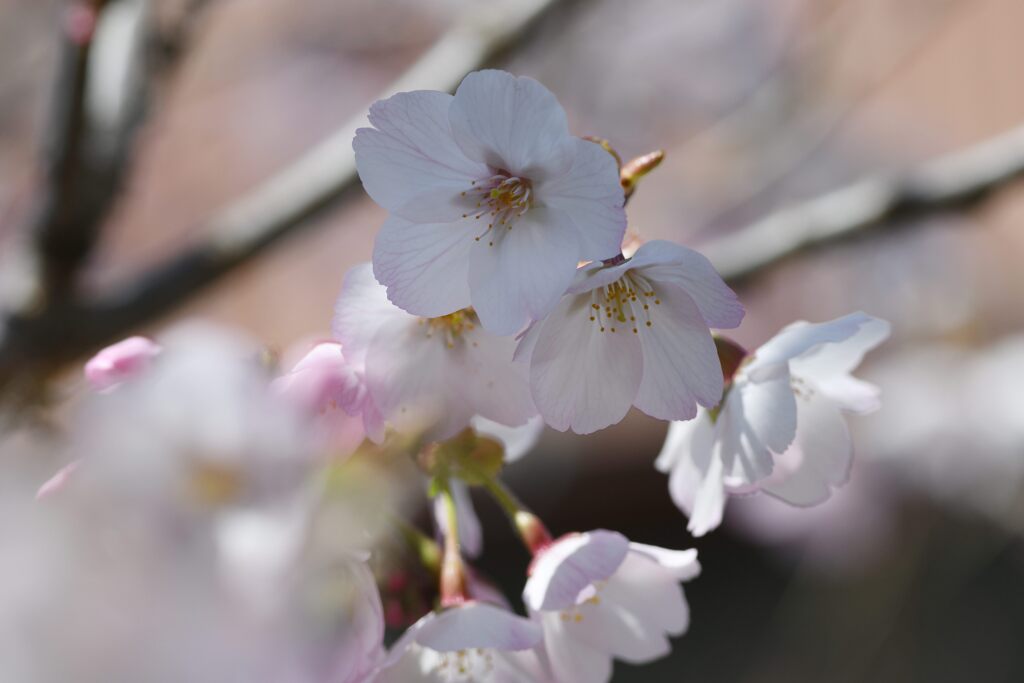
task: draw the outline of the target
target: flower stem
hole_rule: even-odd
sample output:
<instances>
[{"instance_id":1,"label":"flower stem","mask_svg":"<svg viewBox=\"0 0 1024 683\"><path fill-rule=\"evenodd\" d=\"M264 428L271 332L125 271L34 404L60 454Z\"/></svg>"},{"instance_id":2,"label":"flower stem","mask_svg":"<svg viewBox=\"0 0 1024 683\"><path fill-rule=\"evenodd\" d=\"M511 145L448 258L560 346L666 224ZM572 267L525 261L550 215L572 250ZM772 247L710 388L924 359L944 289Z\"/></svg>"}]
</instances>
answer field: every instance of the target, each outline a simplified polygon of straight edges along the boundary
<instances>
[{"instance_id":1,"label":"flower stem","mask_svg":"<svg viewBox=\"0 0 1024 683\"><path fill-rule=\"evenodd\" d=\"M507 486L495 477L486 477L482 479L484 487L488 492L502 508L525 545L532 555L536 555L540 551L552 543L551 535L538 517L524 506Z\"/></svg>"},{"instance_id":2,"label":"flower stem","mask_svg":"<svg viewBox=\"0 0 1024 683\"><path fill-rule=\"evenodd\" d=\"M444 547L440 575L441 604L443 608L464 603L468 599L465 570L462 560L458 532L457 508L448 481L437 495L441 495L445 510L444 529Z\"/></svg>"},{"instance_id":3,"label":"flower stem","mask_svg":"<svg viewBox=\"0 0 1024 683\"><path fill-rule=\"evenodd\" d=\"M437 543L408 522L392 514L391 521L392 525L398 530L406 543L415 554L423 566L434 575L439 575L441 570L442 550Z\"/></svg>"}]
</instances>

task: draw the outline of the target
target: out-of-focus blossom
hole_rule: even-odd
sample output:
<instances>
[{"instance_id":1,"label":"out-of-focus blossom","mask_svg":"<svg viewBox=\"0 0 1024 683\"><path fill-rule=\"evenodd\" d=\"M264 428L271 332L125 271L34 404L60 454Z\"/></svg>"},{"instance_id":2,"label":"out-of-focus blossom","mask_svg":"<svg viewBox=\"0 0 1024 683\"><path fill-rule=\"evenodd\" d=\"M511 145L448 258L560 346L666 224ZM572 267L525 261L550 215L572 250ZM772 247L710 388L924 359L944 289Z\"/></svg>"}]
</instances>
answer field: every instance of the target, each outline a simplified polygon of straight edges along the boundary
<instances>
[{"instance_id":1,"label":"out-of-focus blossom","mask_svg":"<svg viewBox=\"0 0 1024 683\"><path fill-rule=\"evenodd\" d=\"M384 426L367 390L362 369L348 362L338 342L322 342L317 344L294 365L291 370L274 380L272 384L273 390L299 406L302 411L312 418L323 442L342 454L350 453L359 445L365 434L379 443L384 438Z\"/></svg>"},{"instance_id":2,"label":"out-of-focus blossom","mask_svg":"<svg viewBox=\"0 0 1024 683\"><path fill-rule=\"evenodd\" d=\"M39 487L36 493L36 499L41 500L53 495L65 489L68 485L81 462L80 460L74 460L60 469Z\"/></svg>"},{"instance_id":3,"label":"out-of-focus blossom","mask_svg":"<svg viewBox=\"0 0 1024 683\"><path fill-rule=\"evenodd\" d=\"M469 602L427 615L411 627L393 647L383 668L373 680L377 683L396 683L470 681L505 683L536 683L549 680L533 650L541 643L541 628L532 621L518 616L504 608L477 601Z\"/></svg>"},{"instance_id":4,"label":"out-of-focus blossom","mask_svg":"<svg viewBox=\"0 0 1024 683\"><path fill-rule=\"evenodd\" d=\"M720 525L727 492L744 493L761 490L794 505L814 505L828 498L833 488L846 482L852 460L852 443L841 411L867 413L878 408L878 389L849 375L866 353L888 337L889 324L859 312L823 324L793 323L740 363L718 409L702 412L693 422L673 422L656 465L661 471L671 471L669 486L673 500L689 517L688 530L700 536Z\"/></svg>"},{"instance_id":5,"label":"out-of-focus blossom","mask_svg":"<svg viewBox=\"0 0 1024 683\"><path fill-rule=\"evenodd\" d=\"M466 428L476 414L506 425L521 426L536 413L530 398L524 368L512 362L515 340L494 335L481 328L473 310L463 310L438 318L416 318L388 302L384 287L375 280L368 263L349 270L336 309L333 329L349 360L364 367L368 393L385 421L400 431L411 433L424 430L432 440L443 440Z\"/></svg>"},{"instance_id":6,"label":"out-of-focus blossom","mask_svg":"<svg viewBox=\"0 0 1024 683\"><path fill-rule=\"evenodd\" d=\"M633 257L617 265L592 264L581 269L567 296L548 317L531 325L516 352L517 359L529 359L531 393L541 415L554 429L589 433L620 421L632 405L654 417L667 420L686 420L695 416L698 404L710 407L720 402L724 381L709 327L734 328L741 322L744 312L733 291L728 288L706 258L690 249L665 241L652 241L641 246Z\"/></svg>"},{"instance_id":7,"label":"out-of-focus blossom","mask_svg":"<svg viewBox=\"0 0 1024 683\"><path fill-rule=\"evenodd\" d=\"M453 96L438 92L404 92L374 104L370 111L371 128L357 130L354 146L359 174L369 196L392 213L378 234L373 255L374 272L395 304L415 315L435 318L472 306L489 332L510 335L552 310L571 282L579 260L609 259L618 253L626 223L616 162L600 146L569 135L565 113L552 94L536 81L489 69L467 75Z\"/></svg>"},{"instance_id":8,"label":"out-of-focus blossom","mask_svg":"<svg viewBox=\"0 0 1024 683\"><path fill-rule=\"evenodd\" d=\"M133 336L102 349L86 363L84 370L85 377L92 388L98 391L108 390L130 378L137 376L149 366L154 358L160 354L161 346L142 336Z\"/></svg>"},{"instance_id":9,"label":"out-of-focus blossom","mask_svg":"<svg viewBox=\"0 0 1024 683\"><path fill-rule=\"evenodd\" d=\"M689 624L689 608L679 582L695 578L700 571L696 550L677 551L631 542L619 533L603 530L566 535L536 555L523 595L527 607L543 627L544 639L543 649L555 680L570 683L603 683L611 679L613 657L635 664L650 662L670 653L671 645L667 636L678 636L685 632Z\"/></svg>"}]
</instances>

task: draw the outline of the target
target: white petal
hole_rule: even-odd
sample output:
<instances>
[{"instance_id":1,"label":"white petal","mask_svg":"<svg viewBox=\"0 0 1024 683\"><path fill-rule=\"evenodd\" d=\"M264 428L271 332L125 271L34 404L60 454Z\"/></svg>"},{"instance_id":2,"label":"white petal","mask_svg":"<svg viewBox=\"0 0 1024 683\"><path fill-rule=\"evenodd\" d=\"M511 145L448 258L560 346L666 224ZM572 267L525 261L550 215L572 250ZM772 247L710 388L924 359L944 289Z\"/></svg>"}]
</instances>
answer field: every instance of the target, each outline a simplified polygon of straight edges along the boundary
<instances>
[{"instance_id":1,"label":"white petal","mask_svg":"<svg viewBox=\"0 0 1024 683\"><path fill-rule=\"evenodd\" d=\"M540 327L530 363L530 381L533 399L541 415L550 426L561 431L570 429L578 433L589 433L616 423L624 417L637 394L643 371L643 357L639 340L625 331L601 332L597 324L591 321L590 296L566 296Z\"/></svg>"},{"instance_id":2,"label":"white petal","mask_svg":"<svg viewBox=\"0 0 1024 683\"><path fill-rule=\"evenodd\" d=\"M658 282L669 282L681 287L696 303L708 327L724 329L737 328L744 316L744 309L733 290L727 286L708 259L700 253L669 241L655 240L641 245L629 262L629 268L638 270L646 277Z\"/></svg>"},{"instance_id":3,"label":"white petal","mask_svg":"<svg viewBox=\"0 0 1024 683\"><path fill-rule=\"evenodd\" d=\"M865 354L879 345L890 335L889 322L861 314L853 314L863 316L863 320L856 334L842 342L820 346L812 352L791 361L791 369L797 376L810 378L821 392L838 402L844 409L863 414L876 410L879 406L879 389L873 385L854 378L849 375L861 362Z\"/></svg>"},{"instance_id":4,"label":"white petal","mask_svg":"<svg viewBox=\"0 0 1024 683\"><path fill-rule=\"evenodd\" d=\"M454 137L466 156L496 169L503 169L515 175L535 180L563 173L572 165L575 150L564 111L552 93L535 80L496 70L484 70L469 74L459 86L449 108L449 120Z\"/></svg>"},{"instance_id":5,"label":"white petal","mask_svg":"<svg viewBox=\"0 0 1024 683\"><path fill-rule=\"evenodd\" d=\"M650 307L652 327L640 326L639 335L643 350L643 377L634 405L652 417L667 420L686 420L696 416L697 403L710 407L722 401L723 379L717 351L706 323L693 299L678 286L659 282L657 292L661 303Z\"/></svg>"},{"instance_id":6,"label":"white petal","mask_svg":"<svg viewBox=\"0 0 1024 683\"><path fill-rule=\"evenodd\" d=\"M599 145L582 139L573 139L576 152L573 164L568 173L550 179L537 186L538 202L564 211L576 226L581 247L580 258L584 260L598 260L611 258L619 253L626 226L623 191L619 181L619 173L614 158Z\"/></svg>"},{"instance_id":7,"label":"white petal","mask_svg":"<svg viewBox=\"0 0 1024 683\"><path fill-rule=\"evenodd\" d=\"M744 412L744 390L729 391L716 423L718 456L722 463L724 482L727 488L732 489L748 486L770 475L773 469L774 455L762 441L760 435L753 429Z\"/></svg>"},{"instance_id":8,"label":"white petal","mask_svg":"<svg viewBox=\"0 0 1024 683\"><path fill-rule=\"evenodd\" d=\"M782 456L776 458L776 468L771 478L761 484L762 490L790 504L801 506L809 506L823 502L830 497L832 488L845 483L848 479L853 455L852 442L844 420L838 408L830 399L815 393L807 400L798 400L798 429L796 441Z\"/></svg>"},{"instance_id":9,"label":"white petal","mask_svg":"<svg viewBox=\"0 0 1024 683\"><path fill-rule=\"evenodd\" d=\"M482 164L466 157L452 136L447 114L453 97L444 93L429 91L398 93L390 98L375 103L370 109L369 118L374 128L362 128L357 131L353 144L357 168L365 190L377 203L393 212L401 212L406 204L418 197L433 197L442 202L452 202L447 216L433 212L426 220L438 220L444 217L457 218L463 211L454 203L460 192L467 189L473 180L489 176L489 170ZM417 216L410 214L409 219L416 220Z\"/></svg>"},{"instance_id":10,"label":"white petal","mask_svg":"<svg viewBox=\"0 0 1024 683\"><path fill-rule=\"evenodd\" d=\"M377 280L387 287L387 296L397 306L412 314L427 317L439 317L469 306L470 302L468 279L468 271L470 254L479 227L467 220L446 224L415 224L392 215L382 226L374 244L373 271Z\"/></svg>"},{"instance_id":11,"label":"white petal","mask_svg":"<svg viewBox=\"0 0 1024 683\"><path fill-rule=\"evenodd\" d=\"M363 365L371 340L381 326L396 319L401 319L407 315L388 301L385 288L375 280L370 263L364 263L353 267L346 273L340 295L336 303L332 326L333 335L342 343L342 349L346 359L356 365Z\"/></svg>"},{"instance_id":12,"label":"white petal","mask_svg":"<svg viewBox=\"0 0 1024 683\"><path fill-rule=\"evenodd\" d=\"M853 337L870 318L862 313L855 313L823 323L809 323L805 321L797 321L787 326L762 346L753 354L753 358L746 368L748 375L754 378L767 367L779 363L794 360L824 344L832 344L845 341Z\"/></svg>"},{"instance_id":13,"label":"white petal","mask_svg":"<svg viewBox=\"0 0 1024 683\"><path fill-rule=\"evenodd\" d=\"M692 432L702 420L708 420L707 416L703 410L699 410L697 415L693 420L683 421L674 421L670 422L662 448L654 463L655 468L660 472L667 473L683 459L689 456L689 445L692 438Z\"/></svg>"},{"instance_id":14,"label":"white petal","mask_svg":"<svg viewBox=\"0 0 1024 683\"><path fill-rule=\"evenodd\" d=\"M643 555L658 563L672 574L676 581L689 581L699 576L701 569L698 559L698 554L695 548L684 550L675 550L634 542L630 542L630 552Z\"/></svg>"},{"instance_id":15,"label":"white petal","mask_svg":"<svg viewBox=\"0 0 1024 683\"><path fill-rule=\"evenodd\" d=\"M739 392L742 415L729 415L744 420L751 430L757 435L758 441L775 453L781 453L792 443L797 427L797 407L789 371L786 364L778 364L764 368L757 381L748 381L737 383L732 391ZM727 405L731 407L737 404L728 401Z\"/></svg>"},{"instance_id":16,"label":"white petal","mask_svg":"<svg viewBox=\"0 0 1024 683\"><path fill-rule=\"evenodd\" d=\"M570 535L555 542L535 558L530 576L523 591L524 602L532 610L559 610L574 606L581 591L596 581L606 580L616 571L628 552L629 541L619 533L603 530L596 530L585 533Z\"/></svg>"},{"instance_id":17,"label":"white petal","mask_svg":"<svg viewBox=\"0 0 1024 683\"><path fill-rule=\"evenodd\" d=\"M617 572L601 589L599 595L603 601L609 600L624 608L641 622L647 630L656 629L677 637L685 632L689 625L689 609L681 586L671 572L650 558L642 554L630 552Z\"/></svg>"},{"instance_id":18,"label":"white petal","mask_svg":"<svg viewBox=\"0 0 1024 683\"><path fill-rule=\"evenodd\" d=\"M507 464L519 459L533 449L539 439L544 427L543 419L539 416L534 416L522 426L510 427L476 415L472 421L473 428L479 433L499 440L504 445L504 459Z\"/></svg>"},{"instance_id":19,"label":"white petal","mask_svg":"<svg viewBox=\"0 0 1024 683\"><path fill-rule=\"evenodd\" d=\"M512 360L515 347L515 339L493 335L478 327L472 330L462 332L463 344L450 351L459 367L458 374L453 378L456 383L452 390L460 393L470 408L480 416L513 428L522 426L537 413L532 400L528 379L528 367Z\"/></svg>"},{"instance_id":20,"label":"white petal","mask_svg":"<svg viewBox=\"0 0 1024 683\"><path fill-rule=\"evenodd\" d=\"M560 613L550 612L539 615L544 628L544 647L554 680L560 683L606 683L612 679L612 658L605 650L592 647L574 638L571 632L572 624L562 621Z\"/></svg>"},{"instance_id":21,"label":"white petal","mask_svg":"<svg viewBox=\"0 0 1024 683\"><path fill-rule=\"evenodd\" d=\"M541 643L542 633L538 625L507 610L481 602L469 602L441 612L417 631L416 642L439 652L452 652L474 648L504 650L526 650Z\"/></svg>"},{"instance_id":22,"label":"white petal","mask_svg":"<svg viewBox=\"0 0 1024 683\"><path fill-rule=\"evenodd\" d=\"M576 608L581 617L578 621L570 620L566 628L574 638L596 649L600 649L616 657L635 664L649 662L668 654L671 648L663 630L657 623L644 620L652 614L638 615L631 610L636 605L622 605L616 598L622 597L613 585L617 579L612 577L597 596L599 604L585 603ZM660 569L653 562L647 562L654 570ZM678 593L681 589L672 582L673 589ZM611 587L610 595L603 595Z\"/></svg>"},{"instance_id":23,"label":"white petal","mask_svg":"<svg viewBox=\"0 0 1024 683\"><path fill-rule=\"evenodd\" d=\"M519 332L529 321L542 319L555 307L574 277L579 257L579 247L574 227L564 213L552 208L534 207L516 219L509 229L499 226L475 243L470 256L469 281L473 305L484 327L495 334L510 335Z\"/></svg>"},{"instance_id":24,"label":"white petal","mask_svg":"<svg viewBox=\"0 0 1024 683\"><path fill-rule=\"evenodd\" d=\"M722 462L713 446L702 442L699 447L694 449L692 458L678 465L672 470L669 480L670 495L677 506L688 514L689 520L687 528L694 536L699 537L718 527L721 522L725 504L725 494L723 478ZM714 431L701 431L704 436Z\"/></svg>"}]
</instances>

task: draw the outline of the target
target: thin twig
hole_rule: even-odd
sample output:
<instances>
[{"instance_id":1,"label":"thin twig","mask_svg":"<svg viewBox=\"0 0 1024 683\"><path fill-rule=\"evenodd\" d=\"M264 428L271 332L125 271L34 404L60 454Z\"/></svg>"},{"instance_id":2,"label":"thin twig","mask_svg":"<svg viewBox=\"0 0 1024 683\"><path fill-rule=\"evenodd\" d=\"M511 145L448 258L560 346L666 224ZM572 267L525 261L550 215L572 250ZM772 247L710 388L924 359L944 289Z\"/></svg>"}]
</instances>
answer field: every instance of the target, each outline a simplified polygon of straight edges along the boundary
<instances>
[{"instance_id":1,"label":"thin twig","mask_svg":"<svg viewBox=\"0 0 1024 683\"><path fill-rule=\"evenodd\" d=\"M841 189L781 211L706 245L702 249L727 281L734 282L747 278L796 254L842 240L861 236L873 230L909 225L912 219L947 211L969 209L992 192L1008 185L1024 174L1024 125L968 149L942 157L906 173L867 178Z\"/></svg>"}]
</instances>

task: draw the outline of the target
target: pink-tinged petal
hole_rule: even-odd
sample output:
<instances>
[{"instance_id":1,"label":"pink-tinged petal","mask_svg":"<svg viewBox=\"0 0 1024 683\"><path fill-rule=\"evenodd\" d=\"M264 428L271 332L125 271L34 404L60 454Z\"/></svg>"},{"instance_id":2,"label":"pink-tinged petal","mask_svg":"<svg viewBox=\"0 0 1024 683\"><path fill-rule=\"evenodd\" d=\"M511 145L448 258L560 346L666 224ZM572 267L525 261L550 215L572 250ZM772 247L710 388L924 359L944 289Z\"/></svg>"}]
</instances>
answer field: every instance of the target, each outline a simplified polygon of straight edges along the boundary
<instances>
[{"instance_id":1,"label":"pink-tinged petal","mask_svg":"<svg viewBox=\"0 0 1024 683\"><path fill-rule=\"evenodd\" d=\"M85 364L84 374L92 389L99 391L107 390L144 371L161 351L161 347L149 339L139 336L133 336L102 349Z\"/></svg>"},{"instance_id":2,"label":"pink-tinged petal","mask_svg":"<svg viewBox=\"0 0 1024 683\"><path fill-rule=\"evenodd\" d=\"M364 365L368 348L372 339L380 327L397 319L402 320L407 314L398 309L388 300L385 288L377 282L373 274L371 264L364 263L353 267L346 273L341 292L335 306L332 329L335 338L341 341L345 356L349 361L357 366Z\"/></svg>"},{"instance_id":3,"label":"pink-tinged petal","mask_svg":"<svg viewBox=\"0 0 1024 683\"><path fill-rule=\"evenodd\" d=\"M601 598L622 607L649 631L664 632L674 636L680 635L688 629L690 613L681 585L671 572L646 555L630 552L615 575L601 589L599 594ZM652 653L646 655L636 652L632 661L647 661L659 655Z\"/></svg>"},{"instance_id":4,"label":"pink-tinged petal","mask_svg":"<svg viewBox=\"0 0 1024 683\"><path fill-rule=\"evenodd\" d=\"M481 523L473 505L468 487L460 481L451 481L450 488L455 503L458 526L458 533L461 549L466 556L474 558L479 556L483 548L483 535ZM434 500L434 516L438 527L445 528L447 511L442 496L436 496Z\"/></svg>"},{"instance_id":5,"label":"pink-tinged petal","mask_svg":"<svg viewBox=\"0 0 1024 683\"><path fill-rule=\"evenodd\" d=\"M386 427L384 419L372 398L368 396L363 405L363 411L362 415L364 433L375 443L382 444L386 434Z\"/></svg>"},{"instance_id":6,"label":"pink-tinged petal","mask_svg":"<svg viewBox=\"0 0 1024 683\"><path fill-rule=\"evenodd\" d=\"M453 136L465 155L494 169L503 169L515 175L536 181L564 173L571 167L576 149L569 133L565 113L552 93L535 80L496 70L484 70L469 74L459 86L449 108L449 119Z\"/></svg>"},{"instance_id":7,"label":"pink-tinged petal","mask_svg":"<svg viewBox=\"0 0 1024 683\"><path fill-rule=\"evenodd\" d=\"M361 404L365 391L360 374L346 362L338 342L325 342L316 345L287 373L275 379L271 385L272 391L290 401L309 414L317 414L334 407L340 408L350 415L361 413Z\"/></svg>"},{"instance_id":8,"label":"pink-tinged petal","mask_svg":"<svg viewBox=\"0 0 1024 683\"><path fill-rule=\"evenodd\" d=\"M404 206L412 200L433 197L439 205L422 218L429 222L456 218L464 211L456 205L459 193L469 187L472 180L488 176L489 172L481 163L468 159L453 139L448 121L448 110L453 97L445 93L426 91L398 93L390 98L376 102L370 109L369 119L374 128L362 128L357 131L353 144L357 168L365 190L379 204L392 212L402 212ZM415 221L420 215L406 216Z\"/></svg>"},{"instance_id":9,"label":"pink-tinged petal","mask_svg":"<svg viewBox=\"0 0 1024 683\"><path fill-rule=\"evenodd\" d=\"M555 307L573 279L579 258L579 246L574 228L564 213L551 208L534 207L518 218L507 228L496 226L473 247L469 269L469 285L472 295L472 303L484 327L496 335L511 335L521 331L530 321L543 318Z\"/></svg>"},{"instance_id":10,"label":"pink-tinged petal","mask_svg":"<svg viewBox=\"0 0 1024 683\"><path fill-rule=\"evenodd\" d=\"M584 260L598 260L611 258L619 253L626 226L626 218L623 206L624 198L617 166L613 157L597 144L580 139L573 139L576 150L574 162L567 174L554 177L537 186L538 202L563 211L576 226L581 247L580 258Z\"/></svg>"},{"instance_id":11,"label":"pink-tinged petal","mask_svg":"<svg viewBox=\"0 0 1024 683\"><path fill-rule=\"evenodd\" d=\"M863 316L863 321L855 335L842 342L820 346L811 352L791 361L791 369L796 376L809 378L822 393L838 403L843 409L863 415L879 408L879 389L873 385L848 375L861 363L865 354L878 346L890 336L890 325L886 321L861 314L853 314Z\"/></svg>"},{"instance_id":12,"label":"pink-tinged petal","mask_svg":"<svg viewBox=\"0 0 1024 683\"><path fill-rule=\"evenodd\" d=\"M529 608L536 611L559 610L574 606L581 591L597 581L606 580L619 568L628 551L629 541L619 533L605 530L595 530L585 533L569 535L560 539L544 550L535 558L530 576L524 589L524 601Z\"/></svg>"},{"instance_id":13,"label":"pink-tinged petal","mask_svg":"<svg viewBox=\"0 0 1024 683\"><path fill-rule=\"evenodd\" d=\"M696 548L677 550L639 543L630 542L630 551L644 556L656 562L671 573L676 581L689 581L699 576L701 569Z\"/></svg>"},{"instance_id":14,"label":"pink-tinged petal","mask_svg":"<svg viewBox=\"0 0 1024 683\"><path fill-rule=\"evenodd\" d=\"M756 351L746 369L748 375L755 380L761 372L769 372L769 367L775 364L792 361L824 344L834 344L845 341L856 335L861 326L871 319L862 313L855 313L823 323L809 323L805 321L797 321L784 328Z\"/></svg>"},{"instance_id":15,"label":"pink-tinged petal","mask_svg":"<svg viewBox=\"0 0 1024 683\"><path fill-rule=\"evenodd\" d=\"M376 237L373 258L373 270L375 279L387 287L387 295L392 303L412 314L427 317L439 317L470 306L468 278L469 259L475 236L480 232L479 226L470 220L444 224L416 224L394 216L387 219Z\"/></svg>"},{"instance_id":16,"label":"pink-tinged petal","mask_svg":"<svg viewBox=\"0 0 1024 683\"><path fill-rule=\"evenodd\" d=\"M795 438L797 426L797 405L787 365L778 364L774 366L764 368L757 381L748 381L737 384L733 391L739 392L742 414L736 417L744 420L763 445L775 453L782 453Z\"/></svg>"},{"instance_id":17,"label":"pink-tinged petal","mask_svg":"<svg viewBox=\"0 0 1024 683\"><path fill-rule=\"evenodd\" d=\"M551 669L553 680L561 682L568 681L575 683L608 683L612 676L612 657L605 649L592 647L574 638L571 631L575 624L563 620L558 612L540 614L544 632L544 650Z\"/></svg>"},{"instance_id":18,"label":"pink-tinged petal","mask_svg":"<svg viewBox=\"0 0 1024 683\"><path fill-rule=\"evenodd\" d=\"M416 641L421 645L439 652L452 652L474 648L513 651L529 649L538 645L542 639L541 629L535 622L518 616L507 610L483 602L470 602L441 612L433 619L423 624L416 634Z\"/></svg>"},{"instance_id":19,"label":"pink-tinged petal","mask_svg":"<svg viewBox=\"0 0 1024 683\"><path fill-rule=\"evenodd\" d=\"M591 321L592 310L589 296L567 296L542 324L530 361L530 382L534 403L547 424L560 431L570 429L583 435L616 423L624 417L636 397L643 373L644 361L639 341L636 336L623 330L602 332L598 322Z\"/></svg>"},{"instance_id":20,"label":"pink-tinged petal","mask_svg":"<svg viewBox=\"0 0 1024 683\"><path fill-rule=\"evenodd\" d=\"M697 305L708 327L730 329L739 326L745 312L736 295L725 283L708 259L700 253L669 241L657 240L642 244L628 263L630 268L637 270L652 281L673 283L685 290Z\"/></svg>"},{"instance_id":21,"label":"pink-tinged petal","mask_svg":"<svg viewBox=\"0 0 1024 683\"><path fill-rule=\"evenodd\" d=\"M639 336L643 351L643 378L634 404L641 410L655 418L667 420L686 420L696 416L697 403L707 407L714 406L722 400L723 378L715 346L706 323L693 299L679 286L658 282L656 290L660 303L650 305L650 328L638 323Z\"/></svg>"},{"instance_id":22,"label":"pink-tinged petal","mask_svg":"<svg viewBox=\"0 0 1024 683\"><path fill-rule=\"evenodd\" d=\"M36 500L41 500L58 493L66 488L80 465L81 460L75 460L60 469L51 477L39 487L35 496Z\"/></svg>"},{"instance_id":23,"label":"pink-tinged petal","mask_svg":"<svg viewBox=\"0 0 1024 683\"><path fill-rule=\"evenodd\" d=\"M451 388L462 396L470 408L480 416L512 428L520 427L537 413L530 392L527 366L512 362L515 346L514 338L494 336L483 329L477 328L463 333L465 345L459 353L460 369L457 376L452 378L457 384Z\"/></svg>"},{"instance_id":24,"label":"pink-tinged petal","mask_svg":"<svg viewBox=\"0 0 1024 683\"><path fill-rule=\"evenodd\" d=\"M472 419L472 427L479 433L498 440L504 445L504 459L506 463L514 462L528 453L536 444L539 439L544 427L543 419L539 416L531 417L524 425L512 427L478 416Z\"/></svg>"},{"instance_id":25,"label":"pink-tinged petal","mask_svg":"<svg viewBox=\"0 0 1024 683\"><path fill-rule=\"evenodd\" d=\"M792 505L809 506L821 503L830 497L832 488L842 485L848 480L853 456L852 442L845 422L837 406L827 398L813 393L810 398L798 401L798 431L796 441L782 456L777 457L775 470L770 478L761 484L762 490Z\"/></svg>"}]
</instances>

